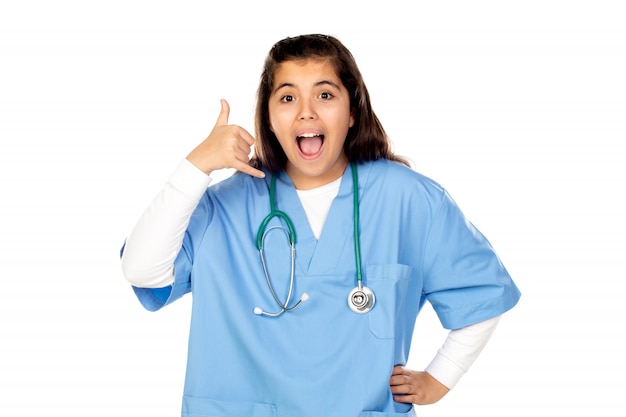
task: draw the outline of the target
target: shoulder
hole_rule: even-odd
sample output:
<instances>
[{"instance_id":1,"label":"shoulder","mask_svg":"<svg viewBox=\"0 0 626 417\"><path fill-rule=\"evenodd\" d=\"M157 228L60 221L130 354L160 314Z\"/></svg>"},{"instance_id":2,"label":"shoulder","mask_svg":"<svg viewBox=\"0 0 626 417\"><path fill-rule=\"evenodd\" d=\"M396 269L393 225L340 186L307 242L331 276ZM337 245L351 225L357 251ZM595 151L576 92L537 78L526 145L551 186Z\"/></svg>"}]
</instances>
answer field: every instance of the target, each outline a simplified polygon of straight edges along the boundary
<instances>
[{"instance_id":1,"label":"shoulder","mask_svg":"<svg viewBox=\"0 0 626 417\"><path fill-rule=\"evenodd\" d=\"M445 188L436 181L428 177L405 165L393 161L385 160L378 160L365 163L363 167L367 174L367 187L378 188L389 192L407 194L417 193L423 196L429 196L435 199L441 199L446 193Z\"/></svg>"},{"instance_id":2,"label":"shoulder","mask_svg":"<svg viewBox=\"0 0 626 417\"><path fill-rule=\"evenodd\" d=\"M236 172L231 176L210 186L207 190L207 196L212 199L226 202L233 201L240 204L244 201L252 198L253 199L259 196L267 196L269 186L268 184L270 178L260 179L241 172Z\"/></svg>"}]
</instances>

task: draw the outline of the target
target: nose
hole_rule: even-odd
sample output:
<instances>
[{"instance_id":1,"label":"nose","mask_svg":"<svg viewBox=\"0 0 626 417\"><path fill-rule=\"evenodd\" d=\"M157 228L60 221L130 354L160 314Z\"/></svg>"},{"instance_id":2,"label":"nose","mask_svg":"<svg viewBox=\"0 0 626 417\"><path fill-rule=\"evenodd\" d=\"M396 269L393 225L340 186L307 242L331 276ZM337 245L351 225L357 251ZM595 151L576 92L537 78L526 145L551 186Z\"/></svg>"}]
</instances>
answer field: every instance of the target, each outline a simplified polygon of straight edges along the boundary
<instances>
[{"instance_id":1,"label":"nose","mask_svg":"<svg viewBox=\"0 0 626 417\"><path fill-rule=\"evenodd\" d=\"M308 100L302 100L298 115L299 120L311 120L316 118L317 117L316 112L314 106L315 105Z\"/></svg>"}]
</instances>

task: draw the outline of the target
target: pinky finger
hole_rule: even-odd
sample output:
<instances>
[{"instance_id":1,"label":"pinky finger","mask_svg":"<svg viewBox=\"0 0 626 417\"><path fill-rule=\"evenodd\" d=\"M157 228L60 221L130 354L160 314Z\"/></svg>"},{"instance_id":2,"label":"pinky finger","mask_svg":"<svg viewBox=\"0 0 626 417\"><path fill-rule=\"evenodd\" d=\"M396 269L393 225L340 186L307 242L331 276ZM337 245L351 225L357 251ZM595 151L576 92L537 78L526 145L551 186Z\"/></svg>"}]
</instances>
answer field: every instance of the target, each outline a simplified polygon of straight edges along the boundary
<instances>
[{"instance_id":1,"label":"pinky finger","mask_svg":"<svg viewBox=\"0 0 626 417\"><path fill-rule=\"evenodd\" d=\"M242 163L237 169L242 172L255 177L259 178L263 178L265 177L265 173L263 171L256 169L249 165L244 163Z\"/></svg>"},{"instance_id":2,"label":"pinky finger","mask_svg":"<svg viewBox=\"0 0 626 417\"><path fill-rule=\"evenodd\" d=\"M407 395L396 395L393 397L394 401L402 403L413 403L412 398L411 396Z\"/></svg>"}]
</instances>

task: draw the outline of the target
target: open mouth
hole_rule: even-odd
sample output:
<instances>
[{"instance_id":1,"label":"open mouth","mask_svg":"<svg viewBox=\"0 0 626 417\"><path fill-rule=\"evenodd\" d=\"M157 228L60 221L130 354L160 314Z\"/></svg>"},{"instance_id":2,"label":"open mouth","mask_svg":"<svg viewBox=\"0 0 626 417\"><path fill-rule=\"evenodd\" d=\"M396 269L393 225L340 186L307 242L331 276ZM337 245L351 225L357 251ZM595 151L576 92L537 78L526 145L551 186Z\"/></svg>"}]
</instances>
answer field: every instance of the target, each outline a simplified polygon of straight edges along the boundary
<instances>
[{"instance_id":1,"label":"open mouth","mask_svg":"<svg viewBox=\"0 0 626 417\"><path fill-rule=\"evenodd\" d=\"M318 154L322 148L324 141L324 135L315 133L304 133L306 134L298 135L296 138L299 150L305 156L314 156Z\"/></svg>"}]
</instances>

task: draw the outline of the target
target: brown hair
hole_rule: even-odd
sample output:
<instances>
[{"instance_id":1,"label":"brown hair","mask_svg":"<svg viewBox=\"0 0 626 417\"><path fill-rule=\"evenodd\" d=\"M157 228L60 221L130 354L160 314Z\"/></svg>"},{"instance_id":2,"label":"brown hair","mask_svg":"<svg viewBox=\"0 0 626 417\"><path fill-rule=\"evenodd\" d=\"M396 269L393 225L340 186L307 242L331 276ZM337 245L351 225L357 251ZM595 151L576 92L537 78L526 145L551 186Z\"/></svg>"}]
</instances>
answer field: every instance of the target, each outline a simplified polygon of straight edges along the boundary
<instances>
[{"instance_id":1,"label":"brown hair","mask_svg":"<svg viewBox=\"0 0 626 417\"><path fill-rule=\"evenodd\" d=\"M294 60L325 59L332 63L340 79L348 91L350 99L350 107L355 119L354 125L349 129L344 145L344 151L350 162L360 162L380 159L384 158L409 165L407 161L393 153L389 139L372 108L369 95L361 74L351 53L339 40L331 36L314 34L286 38L276 43L271 49L266 59L257 94L255 125L257 141L254 155L250 163L257 168L265 168L271 172L277 172L284 168L287 158L275 135L270 128L268 103L273 87L275 72L282 62Z\"/></svg>"}]
</instances>

